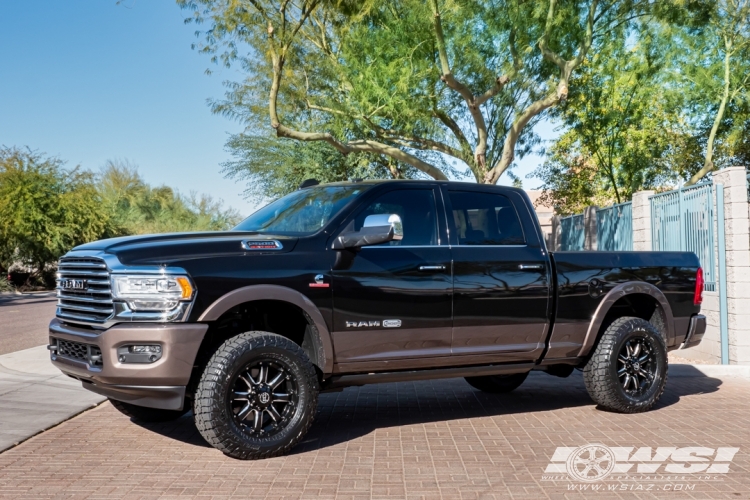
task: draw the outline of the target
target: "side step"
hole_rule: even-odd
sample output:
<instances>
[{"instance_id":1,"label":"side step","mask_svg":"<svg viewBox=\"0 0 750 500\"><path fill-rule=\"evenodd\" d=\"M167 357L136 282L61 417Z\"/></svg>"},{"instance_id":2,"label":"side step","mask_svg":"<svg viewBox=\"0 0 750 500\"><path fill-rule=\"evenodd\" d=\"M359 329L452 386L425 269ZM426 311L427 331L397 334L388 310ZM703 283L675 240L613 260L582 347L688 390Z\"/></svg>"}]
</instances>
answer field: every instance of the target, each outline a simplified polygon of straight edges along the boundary
<instances>
[{"instance_id":1,"label":"side step","mask_svg":"<svg viewBox=\"0 0 750 500\"><path fill-rule=\"evenodd\" d=\"M527 372L535 367L535 363L517 363L517 364L473 366L390 372L380 372L361 374L334 375L322 386L321 393L346 387L367 385L368 384L398 382L479 376L521 373Z\"/></svg>"}]
</instances>

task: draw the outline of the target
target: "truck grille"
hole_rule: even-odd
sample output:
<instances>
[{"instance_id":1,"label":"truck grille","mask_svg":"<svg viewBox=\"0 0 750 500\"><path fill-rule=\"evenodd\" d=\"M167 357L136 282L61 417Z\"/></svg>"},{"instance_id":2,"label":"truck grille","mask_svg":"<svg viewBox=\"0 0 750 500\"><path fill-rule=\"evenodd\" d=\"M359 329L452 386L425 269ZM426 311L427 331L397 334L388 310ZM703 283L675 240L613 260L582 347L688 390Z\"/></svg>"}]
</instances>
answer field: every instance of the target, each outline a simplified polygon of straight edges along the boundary
<instances>
[{"instance_id":1,"label":"truck grille","mask_svg":"<svg viewBox=\"0 0 750 500\"><path fill-rule=\"evenodd\" d=\"M60 339L55 339L57 348L55 355L57 356L87 363L92 366L97 367L102 367L102 356L100 348L98 346L69 341Z\"/></svg>"},{"instance_id":2,"label":"truck grille","mask_svg":"<svg viewBox=\"0 0 750 500\"><path fill-rule=\"evenodd\" d=\"M103 260L94 258L63 257L58 264L57 291L58 302L57 317L61 319L89 323L102 323L108 320L114 313L109 272ZM64 286L71 283L75 286Z\"/></svg>"}]
</instances>

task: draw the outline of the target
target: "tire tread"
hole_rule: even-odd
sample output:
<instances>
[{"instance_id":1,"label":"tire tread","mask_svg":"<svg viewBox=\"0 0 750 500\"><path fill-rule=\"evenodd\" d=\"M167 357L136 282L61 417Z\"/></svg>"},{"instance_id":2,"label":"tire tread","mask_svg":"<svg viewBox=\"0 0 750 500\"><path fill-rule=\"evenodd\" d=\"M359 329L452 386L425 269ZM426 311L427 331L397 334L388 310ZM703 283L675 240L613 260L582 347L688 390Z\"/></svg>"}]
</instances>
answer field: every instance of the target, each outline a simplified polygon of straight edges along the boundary
<instances>
[{"instance_id":1,"label":"tire tread","mask_svg":"<svg viewBox=\"0 0 750 500\"><path fill-rule=\"evenodd\" d=\"M232 457L242 459L263 459L285 454L302 439L312 425L317 408L319 388L316 371L304 351L296 344L283 336L267 332L251 331L229 338L211 357L197 387L194 403L195 424L202 437L212 446ZM216 394L215 387L220 380L221 374L230 372L234 363L249 349L270 348L282 349L298 358L306 374L303 380L299 380L298 384L306 384L310 395L307 406L304 410L308 416L302 427L294 437L282 445L261 451L248 450L228 426L232 425L214 417L222 411L223 402L221 396Z\"/></svg>"},{"instance_id":2,"label":"tire tread","mask_svg":"<svg viewBox=\"0 0 750 500\"><path fill-rule=\"evenodd\" d=\"M622 413L636 413L648 411L659 399L663 393L667 380L667 356L665 359L663 379L657 392L647 401L641 403L629 404L617 397L619 381L613 379L608 373L612 358L618 355L614 350L622 335L632 330L646 330L653 334L660 343L666 355L666 349L662 334L649 322L639 317L619 317L606 329L589 360L583 370L584 383L591 398L599 405L606 409Z\"/></svg>"}]
</instances>

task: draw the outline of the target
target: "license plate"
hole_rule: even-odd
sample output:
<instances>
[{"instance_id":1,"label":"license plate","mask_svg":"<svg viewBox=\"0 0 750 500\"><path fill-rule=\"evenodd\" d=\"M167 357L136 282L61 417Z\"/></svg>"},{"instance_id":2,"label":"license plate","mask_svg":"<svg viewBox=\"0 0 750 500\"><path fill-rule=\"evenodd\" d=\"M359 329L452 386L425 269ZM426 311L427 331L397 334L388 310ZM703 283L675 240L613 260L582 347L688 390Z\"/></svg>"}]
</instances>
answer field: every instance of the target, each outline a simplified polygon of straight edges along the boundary
<instances>
[{"instance_id":1,"label":"license plate","mask_svg":"<svg viewBox=\"0 0 750 500\"><path fill-rule=\"evenodd\" d=\"M65 279L60 282L61 288L65 290L87 290L87 284L86 280Z\"/></svg>"}]
</instances>

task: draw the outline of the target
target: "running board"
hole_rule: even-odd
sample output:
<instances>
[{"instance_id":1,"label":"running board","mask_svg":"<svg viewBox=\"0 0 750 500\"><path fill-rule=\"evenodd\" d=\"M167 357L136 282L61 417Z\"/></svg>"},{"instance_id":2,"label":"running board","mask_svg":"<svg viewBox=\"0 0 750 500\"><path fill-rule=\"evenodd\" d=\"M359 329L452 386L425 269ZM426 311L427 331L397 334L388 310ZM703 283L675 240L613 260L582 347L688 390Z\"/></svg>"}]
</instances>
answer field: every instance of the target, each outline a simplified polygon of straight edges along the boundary
<instances>
[{"instance_id":1,"label":"running board","mask_svg":"<svg viewBox=\"0 0 750 500\"><path fill-rule=\"evenodd\" d=\"M527 363L500 365L489 365L418 370L390 372L379 372L363 374L336 375L332 377L323 385L321 392L354 386L361 386L369 384L398 382L479 376L510 374L529 372L536 364L532 363Z\"/></svg>"}]
</instances>

